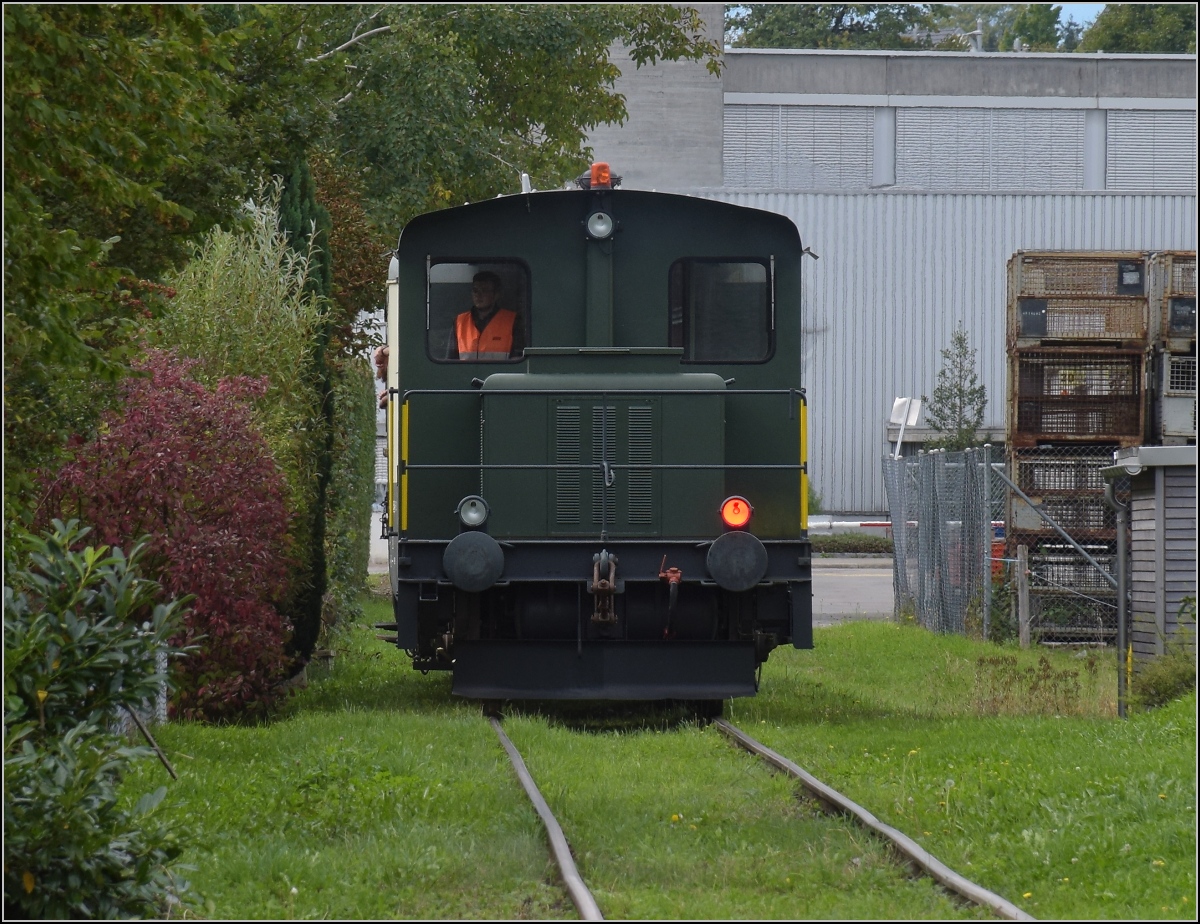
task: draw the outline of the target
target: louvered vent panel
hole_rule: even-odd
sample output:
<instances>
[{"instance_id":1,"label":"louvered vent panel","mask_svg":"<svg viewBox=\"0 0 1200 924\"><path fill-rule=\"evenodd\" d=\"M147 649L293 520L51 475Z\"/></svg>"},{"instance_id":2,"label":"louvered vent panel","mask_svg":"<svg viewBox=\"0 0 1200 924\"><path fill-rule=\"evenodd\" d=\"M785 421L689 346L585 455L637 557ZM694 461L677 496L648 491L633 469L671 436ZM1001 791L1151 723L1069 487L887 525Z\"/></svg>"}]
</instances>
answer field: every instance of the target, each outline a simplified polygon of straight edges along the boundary
<instances>
[{"instance_id":1,"label":"louvered vent panel","mask_svg":"<svg viewBox=\"0 0 1200 924\"><path fill-rule=\"evenodd\" d=\"M633 406L628 409L628 449L630 465L652 464L654 460L654 445L653 408ZM653 520L653 470L630 468L628 476L628 515L630 524L651 524Z\"/></svg>"},{"instance_id":2,"label":"louvered vent panel","mask_svg":"<svg viewBox=\"0 0 1200 924\"><path fill-rule=\"evenodd\" d=\"M555 458L558 465L578 466L581 460L580 439L580 408L576 406L558 405L555 411ZM559 524L578 525L580 521L580 495L581 471L577 468L558 468L556 472L556 519Z\"/></svg>"},{"instance_id":3,"label":"louvered vent panel","mask_svg":"<svg viewBox=\"0 0 1200 924\"><path fill-rule=\"evenodd\" d=\"M1175 111L1109 110L1107 120L1107 189L1113 190L1195 191L1197 187L1197 124L1195 111Z\"/></svg>"},{"instance_id":4,"label":"louvered vent panel","mask_svg":"<svg viewBox=\"0 0 1200 924\"><path fill-rule=\"evenodd\" d=\"M724 109L724 182L726 186L770 188L779 186L776 168L780 156L779 106L731 106Z\"/></svg>"},{"instance_id":5,"label":"louvered vent panel","mask_svg":"<svg viewBox=\"0 0 1200 924\"><path fill-rule=\"evenodd\" d=\"M762 105L725 107L723 160L725 185L735 187L800 189L864 189L870 187L873 155L874 110L870 107L825 107Z\"/></svg>"},{"instance_id":6,"label":"louvered vent panel","mask_svg":"<svg viewBox=\"0 0 1200 924\"><path fill-rule=\"evenodd\" d=\"M614 459L616 430L616 408L612 406L593 406L592 411L592 462L598 466L607 457L610 462ZM592 519L595 524L612 523L615 516L615 485L605 487L602 471L597 467L592 474Z\"/></svg>"},{"instance_id":7,"label":"louvered vent panel","mask_svg":"<svg viewBox=\"0 0 1200 924\"><path fill-rule=\"evenodd\" d=\"M897 185L914 188L941 190L1073 190L1083 188L1084 115L1082 111L962 108L901 108L897 110Z\"/></svg>"}]
</instances>

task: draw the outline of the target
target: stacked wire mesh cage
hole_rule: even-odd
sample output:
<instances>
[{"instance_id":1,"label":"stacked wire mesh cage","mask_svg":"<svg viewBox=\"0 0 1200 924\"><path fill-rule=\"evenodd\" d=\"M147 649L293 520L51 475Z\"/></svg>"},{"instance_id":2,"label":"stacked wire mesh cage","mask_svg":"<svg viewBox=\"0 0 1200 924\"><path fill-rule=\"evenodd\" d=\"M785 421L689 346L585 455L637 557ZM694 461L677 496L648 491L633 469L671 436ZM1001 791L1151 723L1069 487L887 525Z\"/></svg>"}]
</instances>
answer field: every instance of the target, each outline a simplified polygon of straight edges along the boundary
<instances>
[{"instance_id":1,"label":"stacked wire mesh cage","mask_svg":"<svg viewBox=\"0 0 1200 924\"><path fill-rule=\"evenodd\" d=\"M1153 442L1168 445L1194 444L1196 440L1196 419L1197 389L1195 252L1164 252L1153 255L1150 263L1153 375L1154 389L1151 418Z\"/></svg>"},{"instance_id":2,"label":"stacked wire mesh cage","mask_svg":"<svg viewBox=\"0 0 1200 924\"><path fill-rule=\"evenodd\" d=\"M1115 449L1145 444L1149 420L1147 373L1151 359L1152 333L1150 255L1139 252L1017 252L1008 263L1008 350L1010 367L1007 436L1009 476L1036 506L1087 553L1086 557L1018 495L1010 493L1006 518L1006 558L1015 559L1020 546L1027 548L1029 565L1029 618L1031 637L1043 643L1111 642L1116 634L1116 594L1105 573L1115 573L1116 515L1106 503L1100 469L1112 461ZM1118 493L1128 493L1128 484L1117 484Z\"/></svg>"}]
</instances>

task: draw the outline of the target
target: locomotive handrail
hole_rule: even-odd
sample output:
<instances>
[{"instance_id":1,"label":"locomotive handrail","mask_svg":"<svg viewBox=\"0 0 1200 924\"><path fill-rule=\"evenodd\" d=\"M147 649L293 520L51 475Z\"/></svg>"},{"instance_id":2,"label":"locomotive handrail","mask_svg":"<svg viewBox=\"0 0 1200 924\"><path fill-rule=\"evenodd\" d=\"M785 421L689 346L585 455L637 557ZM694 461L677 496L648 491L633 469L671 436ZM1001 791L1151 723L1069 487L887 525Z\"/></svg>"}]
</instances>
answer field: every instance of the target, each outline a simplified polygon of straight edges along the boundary
<instances>
[{"instance_id":1,"label":"locomotive handrail","mask_svg":"<svg viewBox=\"0 0 1200 924\"><path fill-rule=\"evenodd\" d=\"M794 395L806 393L804 388L775 389L727 389L721 392L698 389L673 389L639 388L624 389L591 387L593 388L557 388L552 391L545 389L496 389L485 392L481 388L459 389L410 389L402 392L402 400L407 401L411 395L441 395L445 394L474 395L528 395L569 394L600 394L609 395L632 394L673 394L686 395L709 394L757 394ZM391 389L395 394L398 389Z\"/></svg>"},{"instance_id":2,"label":"locomotive handrail","mask_svg":"<svg viewBox=\"0 0 1200 924\"><path fill-rule=\"evenodd\" d=\"M803 463L720 463L620 463L599 461L587 463L405 463L404 468L408 470L445 470L466 469L475 471L488 468L522 470L555 469L602 470L605 464L611 469L662 470L684 469L689 470L763 469L772 470L795 470L803 467Z\"/></svg>"},{"instance_id":3,"label":"locomotive handrail","mask_svg":"<svg viewBox=\"0 0 1200 924\"><path fill-rule=\"evenodd\" d=\"M465 395L490 396L509 395L520 396L575 395L599 395L604 397L630 395L658 396L663 395L695 396L700 395L771 395L788 396L792 399L789 405L789 420L794 415L796 397L806 400L805 388L771 389L727 389L720 391L701 389L619 388L557 388L552 391L545 389L497 389L484 392L481 387L466 389L410 389L400 393L398 389L389 389L391 394L400 394L401 402L406 404L411 396Z\"/></svg>"}]
</instances>

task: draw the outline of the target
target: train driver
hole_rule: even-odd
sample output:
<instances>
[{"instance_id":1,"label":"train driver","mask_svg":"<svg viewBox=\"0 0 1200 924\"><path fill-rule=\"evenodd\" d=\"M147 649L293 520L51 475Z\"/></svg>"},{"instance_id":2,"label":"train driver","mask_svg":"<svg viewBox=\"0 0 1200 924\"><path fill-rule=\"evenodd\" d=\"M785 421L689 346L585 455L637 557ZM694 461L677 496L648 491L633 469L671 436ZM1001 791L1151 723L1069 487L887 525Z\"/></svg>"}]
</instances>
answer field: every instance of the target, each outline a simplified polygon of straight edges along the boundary
<instances>
[{"instance_id":1,"label":"train driver","mask_svg":"<svg viewBox=\"0 0 1200 924\"><path fill-rule=\"evenodd\" d=\"M522 357L524 350L524 332L515 311L499 307L501 280L495 272L482 271L474 275L472 283L472 309L457 316L448 354L448 360L503 360Z\"/></svg>"}]
</instances>

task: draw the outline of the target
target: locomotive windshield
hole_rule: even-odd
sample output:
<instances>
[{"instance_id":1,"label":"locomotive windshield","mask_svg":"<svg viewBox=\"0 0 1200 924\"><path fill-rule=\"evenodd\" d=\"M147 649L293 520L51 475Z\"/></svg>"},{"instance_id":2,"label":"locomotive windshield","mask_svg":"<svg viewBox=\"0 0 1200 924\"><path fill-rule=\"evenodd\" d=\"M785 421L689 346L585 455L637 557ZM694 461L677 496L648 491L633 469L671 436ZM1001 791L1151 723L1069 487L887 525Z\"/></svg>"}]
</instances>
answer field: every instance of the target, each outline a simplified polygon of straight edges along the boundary
<instances>
[{"instance_id":1,"label":"locomotive windshield","mask_svg":"<svg viewBox=\"0 0 1200 924\"><path fill-rule=\"evenodd\" d=\"M771 356L770 282L766 263L754 261L724 261L697 259L684 259L675 262L669 270L669 346L684 348L684 362L764 362Z\"/></svg>"},{"instance_id":2,"label":"locomotive windshield","mask_svg":"<svg viewBox=\"0 0 1200 924\"><path fill-rule=\"evenodd\" d=\"M513 259L491 258L478 260L432 263L429 270L426 351L431 359L442 362L478 361L487 362L519 361L529 340L529 270L524 264Z\"/></svg>"}]
</instances>

